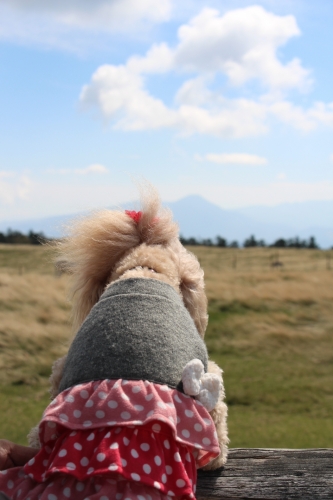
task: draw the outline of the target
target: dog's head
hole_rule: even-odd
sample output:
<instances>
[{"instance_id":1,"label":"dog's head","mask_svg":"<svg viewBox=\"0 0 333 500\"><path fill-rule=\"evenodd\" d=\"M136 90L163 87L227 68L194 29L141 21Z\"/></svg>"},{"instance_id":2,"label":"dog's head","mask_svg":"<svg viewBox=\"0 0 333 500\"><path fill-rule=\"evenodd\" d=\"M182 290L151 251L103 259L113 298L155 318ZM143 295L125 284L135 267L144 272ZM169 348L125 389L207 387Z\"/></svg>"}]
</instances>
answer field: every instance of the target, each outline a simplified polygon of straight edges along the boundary
<instances>
[{"instance_id":1,"label":"dog's head","mask_svg":"<svg viewBox=\"0 0 333 500\"><path fill-rule=\"evenodd\" d=\"M72 285L71 291L73 302L73 322L74 330L78 329L107 286L116 280L137 277L158 279L171 285L182 296L184 304L192 317L201 336L204 336L207 323L207 301L204 289L203 272L196 257L182 246L178 237L178 226L172 219L171 211L161 208L159 197L154 190L150 190L142 198L141 212L132 212L116 210L103 210L73 222L68 228L68 236L58 243L59 254L58 259L65 263L71 275Z\"/></svg>"}]
</instances>

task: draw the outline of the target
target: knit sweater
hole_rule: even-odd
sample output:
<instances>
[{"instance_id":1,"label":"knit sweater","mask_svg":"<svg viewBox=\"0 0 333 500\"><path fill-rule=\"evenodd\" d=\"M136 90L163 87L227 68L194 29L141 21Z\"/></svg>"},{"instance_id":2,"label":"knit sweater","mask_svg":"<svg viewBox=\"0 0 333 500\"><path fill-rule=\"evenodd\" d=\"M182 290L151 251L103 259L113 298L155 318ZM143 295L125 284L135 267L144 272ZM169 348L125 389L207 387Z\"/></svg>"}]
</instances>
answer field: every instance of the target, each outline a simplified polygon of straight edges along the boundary
<instances>
[{"instance_id":1,"label":"knit sweater","mask_svg":"<svg viewBox=\"0 0 333 500\"><path fill-rule=\"evenodd\" d=\"M206 372L208 355L205 345L196 328L194 323L181 298L171 286L156 279L144 278L132 278L114 282L104 292L89 314L74 338L67 357L60 386L61 391L78 384L94 380L111 379L146 380L160 384L165 384L183 392L181 380L183 369L188 362L195 358L201 359Z\"/></svg>"}]
</instances>

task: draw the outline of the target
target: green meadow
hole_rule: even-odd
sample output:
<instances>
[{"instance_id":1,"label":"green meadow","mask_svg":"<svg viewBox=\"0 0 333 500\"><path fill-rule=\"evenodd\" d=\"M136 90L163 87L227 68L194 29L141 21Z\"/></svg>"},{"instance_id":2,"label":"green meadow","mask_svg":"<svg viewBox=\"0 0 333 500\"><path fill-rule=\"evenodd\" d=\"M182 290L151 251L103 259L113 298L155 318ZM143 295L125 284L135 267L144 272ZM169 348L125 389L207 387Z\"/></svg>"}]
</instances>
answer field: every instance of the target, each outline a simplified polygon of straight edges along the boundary
<instances>
[{"instance_id":1,"label":"green meadow","mask_svg":"<svg viewBox=\"0 0 333 500\"><path fill-rule=\"evenodd\" d=\"M204 269L210 317L206 340L210 356L223 368L229 415L228 421L231 447L309 448L314 447L333 447L333 251L287 249L279 250L267 248L229 249L199 246L190 248L198 257ZM56 276L52 260L52 250L37 246L1 245L0 251L0 436L26 445L26 436L31 427L37 424L48 401L48 380L53 362L67 351L71 337L70 322L70 305L67 299L68 276Z\"/></svg>"}]
</instances>

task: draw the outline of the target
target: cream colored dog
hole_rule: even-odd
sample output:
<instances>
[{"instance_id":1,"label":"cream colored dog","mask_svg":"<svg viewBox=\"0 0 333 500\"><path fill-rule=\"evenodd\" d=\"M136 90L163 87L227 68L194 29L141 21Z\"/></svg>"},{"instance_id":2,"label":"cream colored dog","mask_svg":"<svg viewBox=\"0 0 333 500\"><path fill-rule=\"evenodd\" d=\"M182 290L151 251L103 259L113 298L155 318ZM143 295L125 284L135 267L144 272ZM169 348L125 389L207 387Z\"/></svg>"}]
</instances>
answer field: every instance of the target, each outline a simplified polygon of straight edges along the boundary
<instances>
[{"instance_id":1,"label":"cream colored dog","mask_svg":"<svg viewBox=\"0 0 333 500\"><path fill-rule=\"evenodd\" d=\"M182 246L178 237L178 227L169 211L161 208L159 198L154 189L149 189L143 197L141 212L127 212L115 210L104 210L74 222L69 228L69 236L58 243L59 259L71 275L71 296L73 303L73 321L74 333L78 330L92 308L98 301L105 288L115 281L134 277L153 278L167 283L173 287L181 297L194 322L199 334L204 337L208 320L203 271L196 257ZM228 440L226 420L227 408L225 403L221 369L211 360L208 364L208 373L204 374L202 365L196 360L184 369L183 382L185 393L197 397L209 411L215 424L221 451L220 455L205 468L214 469L223 465L226 461ZM65 360L65 356L54 363L51 379L51 395L53 399L57 394ZM29 444L34 447L39 447L38 434L38 426L29 433Z\"/></svg>"}]
</instances>

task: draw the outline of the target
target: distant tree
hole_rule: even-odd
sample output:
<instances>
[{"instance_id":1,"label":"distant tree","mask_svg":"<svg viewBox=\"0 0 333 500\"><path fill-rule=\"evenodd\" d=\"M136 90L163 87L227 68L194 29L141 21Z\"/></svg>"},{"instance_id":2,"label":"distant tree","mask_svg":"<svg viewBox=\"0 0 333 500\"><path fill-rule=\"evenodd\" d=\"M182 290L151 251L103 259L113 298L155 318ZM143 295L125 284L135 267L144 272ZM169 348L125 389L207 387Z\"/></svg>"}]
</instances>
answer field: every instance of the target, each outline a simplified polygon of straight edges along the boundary
<instances>
[{"instance_id":1,"label":"distant tree","mask_svg":"<svg viewBox=\"0 0 333 500\"><path fill-rule=\"evenodd\" d=\"M9 228L6 233L0 233L0 243L15 244L32 244L36 245L41 244L46 241L46 239L43 233L37 233L30 231L27 236L19 231L13 230Z\"/></svg>"},{"instance_id":2,"label":"distant tree","mask_svg":"<svg viewBox=\"0 0 333 500\"><path fill-rule=\"evenodd\" d=\"M209 238L207 239L203 239L201 242L202 245L205 246L213 246L213 243L211 239Z\"/></svg>"},{"instance_id":3,"label":"distant tree","mask_svg":"<svg viewBox=\"0 0 333 500\"><path fill-rule=\"evenodd\" d=\"M219 247L227 247L227 240L224 238L220 236L216 236L216 246Z\"/></svg>"},{"instance_id":4,"label":"distant tree","mask_svg":"<svg viewBox=\"0 0 333 500\"><path fill-rule=\"evenodd\" d=\"M243 246L246 248L250 247L254 247L258 246L258 244L257 240L256 240L254 235L252 235L244 241Z\"/></svg>"},{"instance_id":5,"label":"distant tree","mask_svg":"<svg viewBox=\"0 0 333 500\"><path fill-rule=\"evenodd\" d=\"M238 241L235 240L231 242L228 246L231 248L239 248L239 244Z\"/></svg>"},{"instance_id":6,"label":"distant tree","mask_svg":"<svg viewBox=\"0 0 333 500\"><path fill-rule=\"evenodd\" d=\"M271 247L284 248L287 246L287 243L285 239L281 238L277 239L274 243L270 245Z\"/></svg>"},{"instance_id":7,"label":"distant tree","mask_svg":"<svg viewBox=\"0 0 333 500\"><path fill-rule=\"evenodd\" d=\"M190 245L195 246L200 244L200 243L197 239L193 237L187 238L181 236L180 239L181 243L184 245Z\"/></svg>"},{"instance_id":8,"label":"distant tree","mask_svg":"<svg viewBox=\"0 0 333 500\"><path fill-rule=\"evenodd\" d=\"M309 239L308 248L311 249L318 249L319 247L319 246L316 241L315 238L316 237L311 236Z\"/></svg>"}]
</instances>

